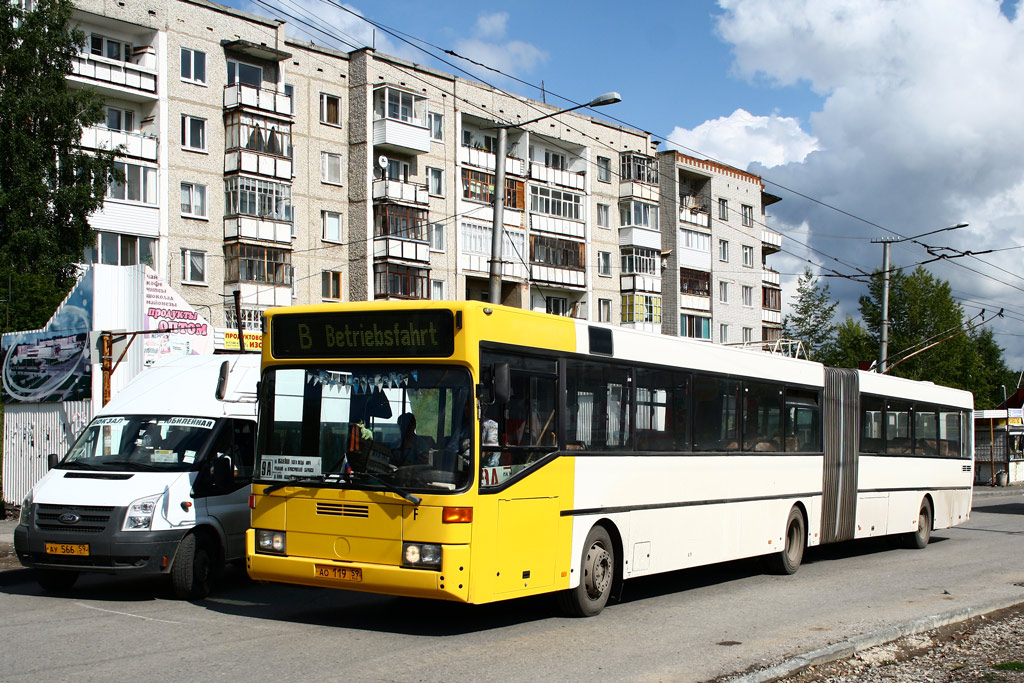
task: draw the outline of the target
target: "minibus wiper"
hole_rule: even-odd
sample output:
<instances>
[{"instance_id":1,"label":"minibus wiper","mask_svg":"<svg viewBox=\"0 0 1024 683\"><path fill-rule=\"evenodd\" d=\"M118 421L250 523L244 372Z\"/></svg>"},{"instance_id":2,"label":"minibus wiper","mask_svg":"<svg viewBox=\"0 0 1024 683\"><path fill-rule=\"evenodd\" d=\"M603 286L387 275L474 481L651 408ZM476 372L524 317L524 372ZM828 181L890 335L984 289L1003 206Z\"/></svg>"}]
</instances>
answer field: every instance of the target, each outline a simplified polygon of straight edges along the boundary
<instances>
[{"instance_id":1,"label":"minibus wiper","mask_svg":"<svg viewBox=\"0 0 1024 683\"><path fill-rule=\"evenodd\" d=\"M353 471L348 474L351 481L364 478L369 479L379 484L385 489L398 495L416 505L420 505L421 498L412 494L404 489L382 479L368 472L359 472Z\"/></svg>"}]
</instances>

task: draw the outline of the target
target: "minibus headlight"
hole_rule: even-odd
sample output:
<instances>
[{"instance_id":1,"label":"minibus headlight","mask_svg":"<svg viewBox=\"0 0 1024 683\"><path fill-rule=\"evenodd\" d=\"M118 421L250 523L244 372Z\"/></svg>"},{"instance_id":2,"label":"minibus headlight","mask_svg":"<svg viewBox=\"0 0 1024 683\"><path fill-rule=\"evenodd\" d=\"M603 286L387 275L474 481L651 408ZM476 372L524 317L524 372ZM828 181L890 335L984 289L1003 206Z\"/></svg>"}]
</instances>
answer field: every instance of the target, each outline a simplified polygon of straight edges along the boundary
<instances>
[{"instance_id":1,"label":"minibus headlight","mask_svg":"<svg viewBox=\"0 0 1024 683\"><path fill-rule=\"evenodd\" d=\"M286 551L286 533L282 531L255 529L256 551L262 553L268 553L284 555Z\"/></svg>"},{"instance_id":2,"label":"minibus headlight","mask_svg":"<svg viewBox=\"0 0 1024 683\"><path fill-rule=\"evenodd\" d=\"M130 504L127 511L122 529L124 531L149 531L152 526L153 518L157 509L157 502L162 494L158 494L138 499Z\"/></svg>"},{"instance_id":3,"label":"minibus headlight","mask_svg":"<svg viewBox=\"0 0 1024 683\"><path fill-rule=\"evenodd\" d=\"M31 518L33 499L33 493L30 491L23 501L20 508L19 515L19 525L26 526L31 524Z\"/></svg>"},{"instance_id":4,"label":"minibus headlight","mask_svg":"<svg viewBox=\"0 0 1024 683\"><path fill-rule=\"evenodd\" d=\"M420 543L416 543L404 542L403 547L402 565L407 567L435 569L440 570L442 562L442 546L438 544Z\"/></svg>"}]
</instances>

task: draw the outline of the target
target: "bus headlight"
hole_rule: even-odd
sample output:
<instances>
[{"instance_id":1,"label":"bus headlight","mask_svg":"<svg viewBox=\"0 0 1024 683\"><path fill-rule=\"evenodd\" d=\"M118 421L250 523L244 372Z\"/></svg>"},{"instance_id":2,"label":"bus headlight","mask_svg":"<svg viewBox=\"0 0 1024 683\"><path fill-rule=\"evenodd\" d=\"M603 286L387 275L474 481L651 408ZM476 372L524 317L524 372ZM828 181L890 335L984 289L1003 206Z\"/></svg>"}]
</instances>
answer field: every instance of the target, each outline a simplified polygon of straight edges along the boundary
<instances>
[{"instance_id":1,"label":"bus headlight","mask_svg":"<svg viewBox=\"0 0 1024 683\"><path fill-rule=\"evenodd\" d=\"M157 494L133 501L128 507L123 526L121 531L148 531L151 529L153 518L157 508L157 502L162 494Z\"/></svg>"},{"instance_id":2,"label":"bus headlight","mask_svg":"<svg viewBox=\"0 0 1024 683\"><path fill-rule=\"evenodd\" d=\"M407 567L422 568L426 568L440 570L442 562L442 548L440 544L418 543L405 542L403 545L403 551L402 564Z\"/></svg>"},{"instance_id":3,"label":"bus headlight","mask_svg":"<svg viewBox=\"0 0 1024 683\"><path fill-rule=\"evenodd\" d=\"M255 529L256 552L284 555L286 551L286 533L282 531Z\"/></svg>"}]
</instances>

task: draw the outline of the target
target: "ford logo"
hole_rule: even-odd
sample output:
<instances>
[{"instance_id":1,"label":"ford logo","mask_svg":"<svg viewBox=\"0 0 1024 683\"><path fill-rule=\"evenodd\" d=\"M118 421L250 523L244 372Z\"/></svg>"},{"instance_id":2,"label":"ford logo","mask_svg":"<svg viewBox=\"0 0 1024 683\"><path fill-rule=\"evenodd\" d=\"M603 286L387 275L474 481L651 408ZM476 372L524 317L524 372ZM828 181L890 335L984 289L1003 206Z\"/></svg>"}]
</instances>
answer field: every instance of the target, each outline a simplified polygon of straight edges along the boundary
<instances>
[{"instance_id":1,"label":"ford logo","mask_svg":"<svg viewBox=\"0 0 1024 683\"><path fill-rule=\"evenodd\" d=\"M59 521L63 524L69 525L76 524L80 520L80 516L76 514L72 513L64 513L59 516Z\"/></svg>"}]
</instances>

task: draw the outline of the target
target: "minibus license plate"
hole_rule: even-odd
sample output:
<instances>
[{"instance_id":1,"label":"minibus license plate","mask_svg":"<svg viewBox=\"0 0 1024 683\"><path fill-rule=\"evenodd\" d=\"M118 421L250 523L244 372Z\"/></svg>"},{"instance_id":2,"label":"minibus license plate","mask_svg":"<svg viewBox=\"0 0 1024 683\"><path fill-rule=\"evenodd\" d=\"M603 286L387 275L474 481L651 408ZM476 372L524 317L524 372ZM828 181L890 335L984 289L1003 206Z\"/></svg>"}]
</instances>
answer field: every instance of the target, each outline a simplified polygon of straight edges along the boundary
<instances>
[{"instance_id":1,"label":"minibus license plate","mask_svg":"<svg viewBox=\"0 0 1024 683\"><path fill-rule=\"evenodd\" d=\"M316 577L346 581L362 582L362 569L358 568L316 564L315 567L315 573Z\"/></svg>"},{"instance_id":2,"label":"minibus license plate","mask_svg":"<svg viewBox=\"0 0 1024 683\"><path fill-rule=\"evenodd\" d=\"M45 543L45 552L48 554L59 555L82 556L90 555L89 544L75 544L53 543Z\"/></svg>"}]
</instances>

